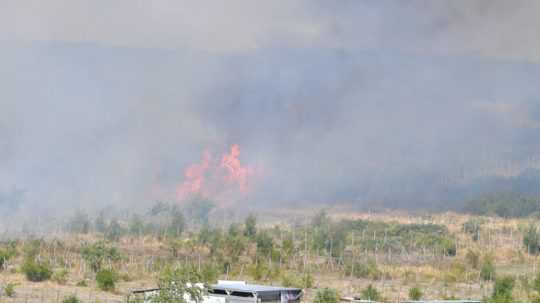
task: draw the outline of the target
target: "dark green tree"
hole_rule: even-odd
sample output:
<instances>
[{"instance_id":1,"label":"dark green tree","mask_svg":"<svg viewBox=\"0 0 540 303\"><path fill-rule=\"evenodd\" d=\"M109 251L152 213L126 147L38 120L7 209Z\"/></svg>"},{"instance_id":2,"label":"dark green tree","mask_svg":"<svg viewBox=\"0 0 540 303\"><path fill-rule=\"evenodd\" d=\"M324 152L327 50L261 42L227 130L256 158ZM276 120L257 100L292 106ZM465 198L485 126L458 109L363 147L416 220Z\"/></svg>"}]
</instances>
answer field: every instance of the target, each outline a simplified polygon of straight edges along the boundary
<instances>
[{"instance_id":1,"label":"dark green tree","mask_svg":"<svg viewBox=\"0 0 540 303\"><path fill-rule=\"evenodd\" d=\"M244 235L249 238L252 239L256 236L257 232L257 219L255 215L251 214L247 217L246 218L244 224Z\"/></svg>"}]
</instances>

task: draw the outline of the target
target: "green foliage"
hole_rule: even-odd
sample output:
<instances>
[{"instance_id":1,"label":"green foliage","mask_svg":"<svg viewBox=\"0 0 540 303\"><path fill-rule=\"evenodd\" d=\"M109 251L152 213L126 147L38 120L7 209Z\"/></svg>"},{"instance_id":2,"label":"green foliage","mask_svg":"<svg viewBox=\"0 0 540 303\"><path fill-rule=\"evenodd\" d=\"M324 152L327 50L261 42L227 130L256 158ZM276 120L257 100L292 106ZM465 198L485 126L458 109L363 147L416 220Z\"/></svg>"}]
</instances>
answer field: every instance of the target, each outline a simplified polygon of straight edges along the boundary
<instances>
[{"instance_id":1,"label":"green foliage","mask_svg":"<svg viewBox=\"0 0 540 303\"><path fill-rule=\"evenodd\" d=\"M37 256L44 241L35 239L24 244L23 248L22 248L25 259L33 258Z\"/></svg>"},{"instance_id":2,"label":"green foliage","mask_svg":"<svg viewBox=\"0 0 540 303\"><path fill-rule=\"evenodd\" d=\"M62 269L58 271L56 271L54 272L51 279L52 280L61 285L63 285L67 282L68 272L66 269Z\"/></svg>"},{"instance_id":3,"label":"green foliage","mask_svg":"<svg viewBox=\"0 0 540 303\"><path fill-rule=\"evenodd\" d=\"M350 264L346 267L346 272L345 270L346 275L351 276L351 275L357 278L362 278L374 280L378 280L382 277L382 273L379 269L375 261L370 259L366 262L362 262L358 261Z\"/></svg>"},{"instance_id":4,"label":"green foliage","mask_svg":"<svg viewBox=\"0 0 540 303\"><path fill-rule=\"evenodd\" d=\"M9 283L8 282L4 288L4 292L6 296L11 298L16 296L15 288L17 285L16 283L10 282Z\"/></svg>"},{"instance_id":5,"label":"green foliage","mask_svg":"<svg viewBox=\"0 0 540 303\"><path fill-rule=\"evenodd\" d=\"M531 224L525 233L523 237L523 244L525 248L529 254L538 255L540 252L540 236L539 238L537 227Z\"/></svg>"},{"instance_id":6,"label":"green foliage","mask_svg":"<svg viewBox=\"0 0 540 303\"><path fill-rule=\"evenodd\" d=\"M501 278L496 279L494 286L492 295L489 301L491 303L509 303L513 302L512 294L515 283L515 280L511 277L506 276Z\"/></svg>"},{"instance_id":7,"label":"green foliage","mask_svg":"<svg viewBox=\"0 0 540 303\"><path fill-rule=\"evenodd\" d=\"M116 248L107 246L102 242L96 242L96 243L84 245L81 250L81 255L93 272L97 272L102 268L102 263L106 260L116 261L120 259L120 255Z\"/></svg>"},{"instance_id":8,"label":"green foliage","mask_svg":"<svg viewBox=\"0 0 540 303\"><path fill-rule=\"evenodd\" d=\"M323 289L319 289L317 292L313 301L315 303L337 303L340 301L340 297L339 293L335 290L333 289L325 288Z\"/></svg>"},{"instance_id":9,"label":"green foliage","mask_svg":"<svg viewBox=\"0 0 540 303\"><path fill-rule=\"evenodd\" d=\"M0 271L4 269L4 265L11 257L11 256L8 251L2 250L0 250Z\"/></svg>"},{"instance_id":10,"label":"green foliage","mask_svg":"<svg viewBox=\"0 0 540 303\"><path fill-rule=\"evenodd\" d=\"M281 282L282 286L287 287L300 288L302 289L309 288L313 287L314 282L313 277L309 272L305 274L303 274L285 273L281 275Z\"/></svg>"},{"instance_id":11,"label":"green foliage","mask_svg":"<svg viewBox=\"0 0 540 303\"><path fill-rule=\"evenodd\" d=\"M534 213L538 213L540 210L540 198L536 197L527 196L515 193L489 193L469 202L465 207L464 211L469 213L483 215L495 215L506 218L515 217L526 217Z\"/></svg>"},{"instance_id":12,"label":"green foliage","mask_svg":"<svg viewBox=\"0 0 540 303\"><path fill-rule=\"evenodd\" d=\"M107 269L103 269L99 271L98 271L96 275L96 279L97 285L100 290L107 291L112 291L115 289L115 285L119 278L117 274L112 270Z\"/></svg>"},{"instance_id":13,"label":"green foliage","mask_svg":"<svg viewBox=\"0 0 540 303\"><path fill-rule=\"evenodd\" d=\"M52 272L50 265L48 263L35 261L33 258L27 258L23 264L21 270L29 281L36 282L46 281L51 278Z\"/></svg>"},{"instance_id":14,"label":"green foliage","mask_svg":"<svg viewBox=\"0 0 540 303\"><path fill-rule=\"evenodd\" d=\"M257 234L256 240L257 248L257 252L258 256L264 257L266 258L272 254L274 247L273 238L267 233L269 232L261 232Z\"/></svg>"},{"instance_id":15,"label":"green foliage","mask_svg":"<svg viewBox=\"0 0 540 303\"><path fill-rule=\"evenodd\" d=\"M420 288L418 287L412 287L414 288L410 288L408 294L410 300L417 301L421 300L423 294Z\"/></svg>"},{"instance_id":16,"label":"green foliage","mask_svg":"<svg viewBox=\"0 0 540 303\"><path fill-rule=\"evenodd\" d=\"M257 219L255 215L251 214L245 219L244 226L244 235L249 238L254 238L257 233Z\"/></svg>"},{"instance_id":17,"label":"green foliage","mask_svg":"<svg viewBox=\"0 0 540 303\"><path fill-rule=\"evenodd\" d=\"M166 268L161 274L158 280L158 286L159 290L156 296L151 298L150 302L155 303L187 303L184 297L185 293L193 301L200 302L206 289L195 286L192 287L188 286L203 282L201 275L193 267L189 266L190 267L183 267L175 269Z\"/></svg>"},{"instance_id":18,"label":"green foliage","mask_svg":"<svg viewBox=\"0 0 540 303\"><path fill-rule=\"evenodd\" d=\"M485 255L484 258L482 266L480 272L480 277L485 281L491 281L495 280L496 276L496 272L492 257L489 255Z\"/></svg>"},{"instance_id":19,"label":"green foliage","mask_svg":"<svg viewBox=\"0 0 540 303\"><path fill-rule=\"evenodd\" d=\"M392 251L396 253L401 253L405 250L411 251L424 248L431 249L448 256L455 256L457 252L454 238L450 234L447 228L444 226L433 224L403 224L361 220L344 220L337 223L340 229L344 230L348 234L354 233L354 243L359 246L370 251Z\"/></svg>"},{"instance_id":20,"label":"green foliage","mask_svg":"<svg viewBox=\"0 0 540 303\"><path fill-rule=\"evenodd\" d=\"M67 297L62 300L62 303L81 303L81 302L75 295L71 295Z\"/></svg>"},{"instance_id":21,"label":"green foliage","mask_svg":"<svg viewBox=\"0 0 540 303\"><path fill-rule=\"evenodd\" d=\"M310 229L313 231L311 246L313 250L322 251L333 256L337 256L341 255L345 246L346 238L348 230L347 227L339 224L335 224L328 216L325 210L321 210L312 220Z\"/></svg>"},{"instance_id":22,"label":"green foliage","mask_svg":"<svg viewBox=\"0 0 540 303\"><path fill-rule=\"evenodd\" d=\"M365 300L375 301L379 301L383 298L382 297L379 291L374 287L370 284L368 287L363 290L362 289L361 296L362 294L361 298Z\"/></svg>"},{"instance_id":23,"label":"green foliage","mask_svg":"<svg viewBox=\"0 0 540 303\"><path fill-rule=\"evenodd\" d=\"M206 263L202 265L200 273L201 280L205 282L206 283L217 283L217 281L219 277L220 272L219 267L212 263Z\"/></svg>"}]
</instances>

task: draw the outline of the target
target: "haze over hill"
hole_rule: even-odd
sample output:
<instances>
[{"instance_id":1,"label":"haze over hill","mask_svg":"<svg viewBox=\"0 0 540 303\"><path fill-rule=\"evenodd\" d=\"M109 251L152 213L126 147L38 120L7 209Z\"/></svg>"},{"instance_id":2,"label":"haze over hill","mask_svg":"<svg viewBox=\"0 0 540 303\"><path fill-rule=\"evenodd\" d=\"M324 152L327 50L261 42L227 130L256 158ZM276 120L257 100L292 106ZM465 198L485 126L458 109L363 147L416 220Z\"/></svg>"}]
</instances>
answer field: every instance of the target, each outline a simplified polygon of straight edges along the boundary
<instances>
[{"instance_id":1,"label":"haze over hill","mask_svg":"<svg viewBox=\"0 0 540 303\"><path fill-rule=\"evenodd\" d=\"M533 192L540 163L538 130L540 125L540 70L537 40L532 35L539 26L529 6L538 7L534 1L514 1L510 10L505 1L445 2L413 1L410 6L386 1L339 2L342 4L296 1L256 7L245 1L219 8L192 3L182 5L160 2L145 10L143 4L114 6L101 17L97 6L56 0L47 5L27 0L28 7L40 8L39 19L11 0L1 12L0 89L0 208L52 211L99 207L107 205L147 207L157 199L176 200L175 189L183 182L185 169L201 160L206 149L218 157L235 144L240 145L240 163L257 168L258 176L250 180L251 190L245 195L234 195L234 203L253 205L346 201L369 206L429 207L499 189L501 182L508 191ZM57 7L67 4L70 18L57 18ZM189 14L197 12L209 18Z\"/></svg>"}]
</instances>

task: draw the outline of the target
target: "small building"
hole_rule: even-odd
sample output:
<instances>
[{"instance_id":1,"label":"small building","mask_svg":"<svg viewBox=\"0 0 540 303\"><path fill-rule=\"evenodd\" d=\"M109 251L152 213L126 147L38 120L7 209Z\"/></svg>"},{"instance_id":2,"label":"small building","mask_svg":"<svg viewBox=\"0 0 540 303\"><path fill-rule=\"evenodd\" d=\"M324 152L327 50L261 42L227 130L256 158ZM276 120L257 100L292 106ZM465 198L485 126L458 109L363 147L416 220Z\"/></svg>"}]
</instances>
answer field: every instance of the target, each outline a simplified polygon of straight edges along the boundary
<instances>
[{"instance_id":1,"label":"small building","mask_svg":"<svg viewBox=\"0 0 540 303\"><path fill-rule=\"evenodd\" d=\"M219 283L210 287L208 291L210 296L225 297L227 303L246 303L250 302L255 303L295 303L300 302L303 292L301 289L251 284L241 281L232 282L230 281L219 281Z\"/></svg>"},{"instance_id":2,"label":"small building","mask_svg":"<svg viewBox=\"0 0 540 303\"><path fill-rule=\"evenodd\" d=\"M271 286L252 284L248 284L243 281L219 281L218 284L212 285L207 289L207 294L203 295L201 303L299 303L303 294L303 290L296 288L290 288ZM158 294L159 289L150 289L133 291L131 296L140 298L145 302L150 302L152 298ZM195 303L191 299L188 294L184 294L184 298L186 302ZM195 285L198 287L204 287L201 285Z\"/></svg>"}]
</instances>

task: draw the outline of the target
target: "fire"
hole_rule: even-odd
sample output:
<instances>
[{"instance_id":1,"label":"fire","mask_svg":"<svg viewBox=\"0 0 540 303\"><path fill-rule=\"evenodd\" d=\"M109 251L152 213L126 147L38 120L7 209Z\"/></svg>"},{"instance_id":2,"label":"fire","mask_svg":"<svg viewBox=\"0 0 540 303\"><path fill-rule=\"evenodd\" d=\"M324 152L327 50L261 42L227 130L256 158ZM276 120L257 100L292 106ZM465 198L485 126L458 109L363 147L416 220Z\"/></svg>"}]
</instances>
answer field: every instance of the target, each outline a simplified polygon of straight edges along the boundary
<instances>
[{"instance_id":1,"label":"fire","mask_svg":"<svg viewBox=\"0 0 540 303\"><path fill-rule=\"evenodd\" d=\"M248 192L248 180L249 176L253 174L253 170L248 167L242 167L239 159L238 158L240 154L240 147L236 144L231 147L230 154L224 155L221 162L221 167L227 170L227 174L226 179L230 182L237 183L241 192Z\"/></svg>"},{"instance_id":2,"label":"fire","mask_svg":"<svg viewBox=\"0 0 540 303\"><path fill-rule=\"evenodd\" d=\"M198 194L212 198L216 200L222 200L232 196L244 195L250 192L251 179L255 176L255 169L249 166L243 166L239 158L240 154L240 146L235 144L230 147L230 152L225 154L221 157L221 161L216 160L209 151L204 151L202 159L200 163L192 164L185 170L183 183L178 186L176 191L178 200L185 200L187 197Z\"/></svg>"}]
</instances>

